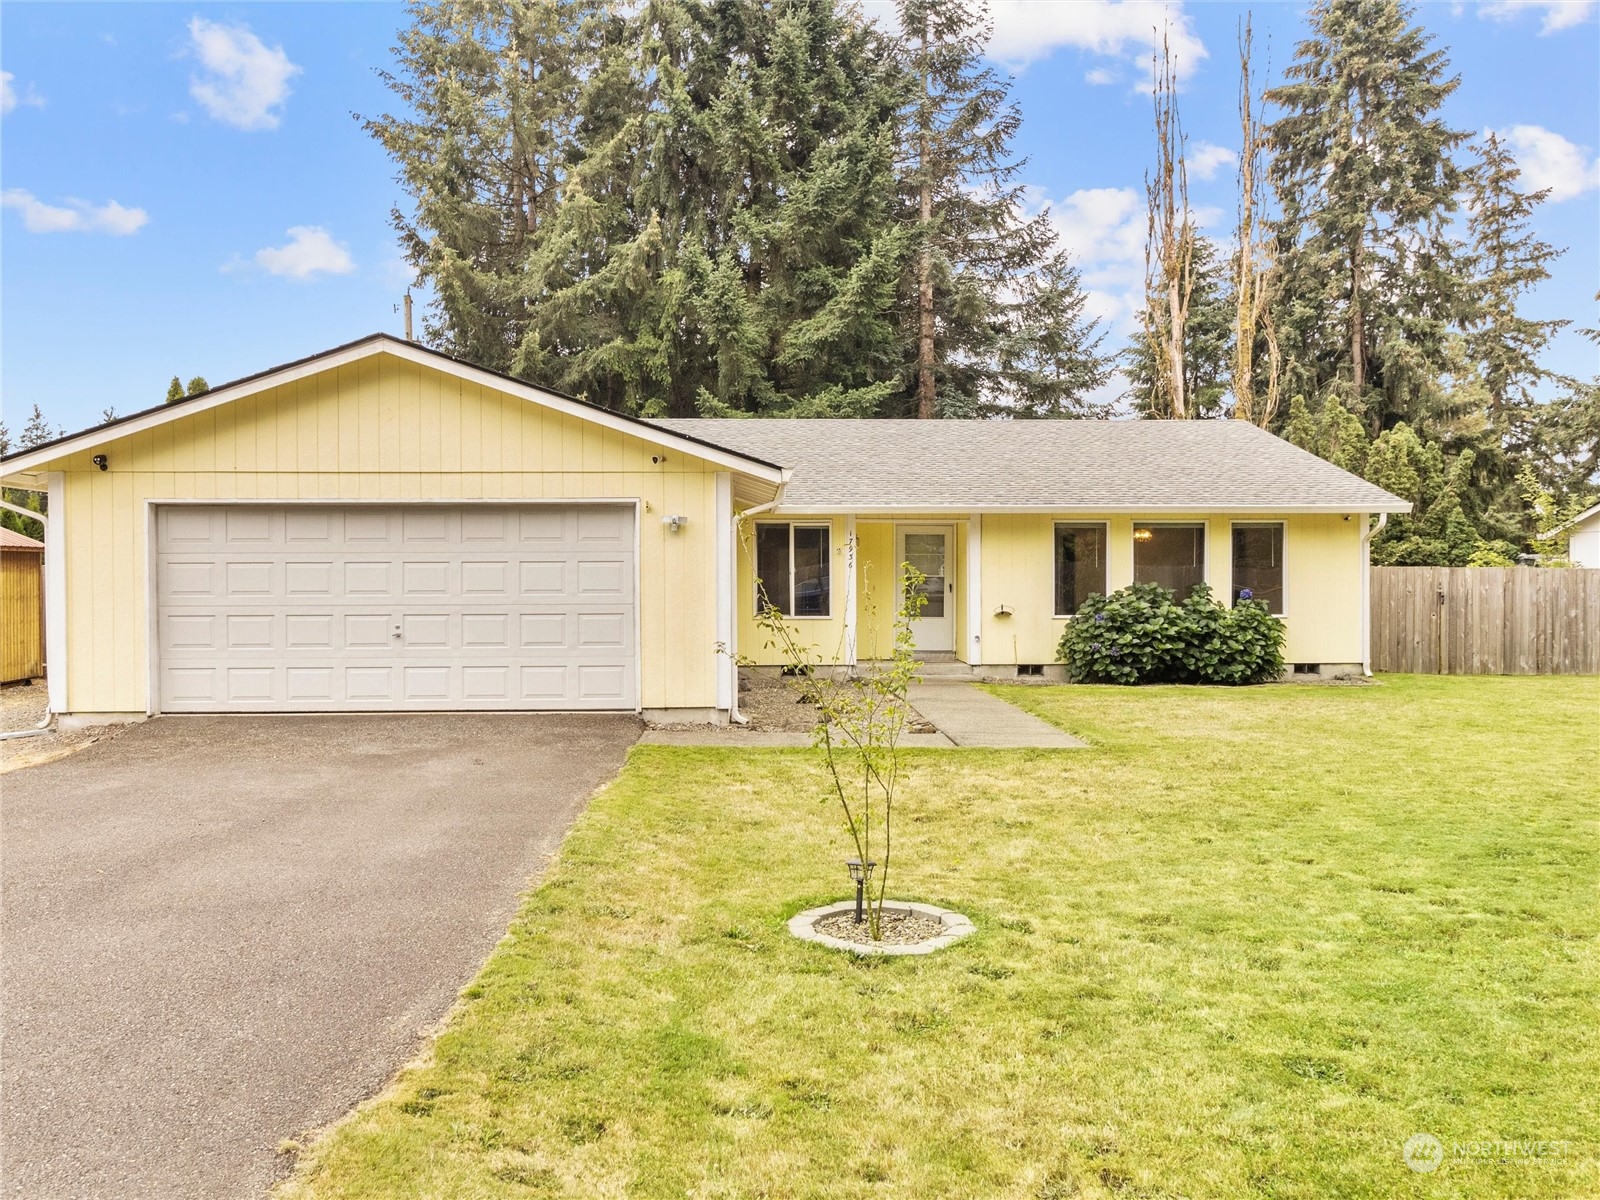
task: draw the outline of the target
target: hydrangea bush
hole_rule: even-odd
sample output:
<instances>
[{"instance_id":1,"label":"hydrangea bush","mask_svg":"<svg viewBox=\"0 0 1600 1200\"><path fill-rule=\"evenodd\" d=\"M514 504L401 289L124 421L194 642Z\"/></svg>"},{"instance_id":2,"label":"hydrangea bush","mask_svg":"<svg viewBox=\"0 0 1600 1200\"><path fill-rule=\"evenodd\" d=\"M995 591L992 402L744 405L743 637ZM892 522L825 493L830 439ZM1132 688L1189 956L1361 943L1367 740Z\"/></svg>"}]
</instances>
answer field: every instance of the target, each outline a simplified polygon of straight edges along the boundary
<instances>
[{"instance_id":1,"label":"hydrangea bush","mask_svg":"<svg viewBox=\"0 0 1600 1200\"><path fill-rule=\"evenodd\" d=\"M1092 595L1085 600L1063 635L1056 654L1075 681L1131 684L1184 682L1234 685L1265 682L1283 674L1283 625L1246 588L1232 609L1216 603L1208 587L1200 584L1180 603L1169 589L1150 583L1131 585L1108 596Z\"/></svg>"}]
</instances>

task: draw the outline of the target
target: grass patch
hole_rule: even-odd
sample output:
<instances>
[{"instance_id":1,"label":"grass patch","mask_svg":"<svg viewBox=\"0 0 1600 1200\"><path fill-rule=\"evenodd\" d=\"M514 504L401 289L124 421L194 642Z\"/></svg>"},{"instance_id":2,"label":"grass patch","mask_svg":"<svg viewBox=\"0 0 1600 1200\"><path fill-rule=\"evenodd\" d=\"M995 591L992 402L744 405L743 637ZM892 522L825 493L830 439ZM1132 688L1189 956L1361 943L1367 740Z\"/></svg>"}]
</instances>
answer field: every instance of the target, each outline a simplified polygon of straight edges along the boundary
<instances>
[{"instance_id":1,"label":"grass patch","mask_svg":"<svg viewBox=\"0 0 1600 1200\"><path fill-rule=\"evenodd\" d=\"M309 1149L283 1197L345 1197L1546 1197L1600 1194L1597 854L1594 679L1390 678L1379 688L999 688L1004 697L1090 740L1090 751L916 751L897 826L894 894L957 908L976 919L977 934L930 958L859 960L789 939L782 923L799 910L844 896L846 850L811 752L636 748L622 777L591 804L424 1066ZM1453 1145L1495 1140L1567 1143L1538 1160L1452 1153ZM1439 1136L1447 1159L1434 1175L1410 1172L1400 1146L1418 1131Z\"/></svg>"}]
</instances>

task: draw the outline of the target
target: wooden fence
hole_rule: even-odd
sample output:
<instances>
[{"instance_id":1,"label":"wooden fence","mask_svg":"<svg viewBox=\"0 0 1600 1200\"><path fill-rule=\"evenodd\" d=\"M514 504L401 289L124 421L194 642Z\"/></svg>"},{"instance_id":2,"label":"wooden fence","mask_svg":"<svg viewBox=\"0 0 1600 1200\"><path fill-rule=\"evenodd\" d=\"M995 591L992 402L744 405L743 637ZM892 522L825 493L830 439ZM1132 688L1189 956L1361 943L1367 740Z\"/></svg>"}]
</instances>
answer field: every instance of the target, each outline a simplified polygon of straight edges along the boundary
<instances>
[{"instance_id":1,"label":"wooden fence","mask_svg":"<svg viewBox=\"0 0 1600 1200\"><path fill-rule=\"evenodd\" d=\"M44 674L43 599L42 555L37 551L7 547L0 551L0 682L34 678Z\"/></svg>"},{"instance_id":2,"label":"wooden fence","mask_svg":"<svg viewBox=\"0 0 1600 1200\"><path fill-rule=\"evenodd\" d=\"M1600 569L1379 567L1372 569L1371 604L1372 669L1376 672L1455 674L1600 674Z\"/></svg>"}]
</instances>

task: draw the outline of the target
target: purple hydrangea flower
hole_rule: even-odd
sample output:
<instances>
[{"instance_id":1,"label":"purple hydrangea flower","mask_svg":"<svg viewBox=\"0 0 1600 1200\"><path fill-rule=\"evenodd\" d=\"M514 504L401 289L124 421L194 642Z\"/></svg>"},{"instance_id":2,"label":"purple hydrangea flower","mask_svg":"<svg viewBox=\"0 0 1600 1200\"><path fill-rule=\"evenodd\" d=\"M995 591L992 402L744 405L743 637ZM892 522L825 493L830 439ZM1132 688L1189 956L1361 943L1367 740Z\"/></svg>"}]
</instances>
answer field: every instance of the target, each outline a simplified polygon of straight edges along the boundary
<instances>
[{"instance_id":1,"label":"purple hydrangea flower","mask_svg":"<svg viewBox=\"0 0 1600 1200\"><path fill-rule=\"evenodd\" d=\"M1106 619L1106 615L1102 612L1096 614L1094 619L1098 623L1103 623Z\"/></svg>"},{"instance_id":2,"label":"purple hydrangea flower","mask_svg":"<svg viewBox=\"0 0 1600 1200\"><path fill-rule=\"evenodd\" d=\"M1240 590L1239 599L1244 600L1249 600L1253 599L1253 591L1249 588L1244 588Z\"/></svg>"}]
</instances>

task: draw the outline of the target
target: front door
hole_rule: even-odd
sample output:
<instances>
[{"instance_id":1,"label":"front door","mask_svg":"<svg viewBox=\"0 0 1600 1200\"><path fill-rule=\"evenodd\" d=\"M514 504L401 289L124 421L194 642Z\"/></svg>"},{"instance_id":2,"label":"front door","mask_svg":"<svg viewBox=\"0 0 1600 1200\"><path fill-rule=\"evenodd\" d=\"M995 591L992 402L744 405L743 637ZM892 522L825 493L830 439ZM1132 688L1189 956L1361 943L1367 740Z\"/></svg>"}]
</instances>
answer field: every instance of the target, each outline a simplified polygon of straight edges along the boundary
<instances>
[{"instance_id":1,"label":"front door","mask_svg":"<svg viewBox=\"0 0 1600 1200\"><path fill-rule=\"evenodd\" d=\"M915 648L920 652L949 652L954 650L954 586L950 553L953 545L954 527L945 525L899 525L896 530L897 562L910 565L925 578L918 588L926 601L919 618L912 623Z\"/></svg>"}]
</instances>

